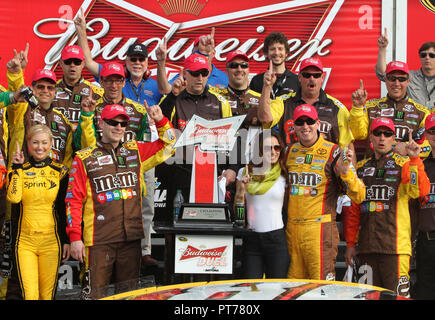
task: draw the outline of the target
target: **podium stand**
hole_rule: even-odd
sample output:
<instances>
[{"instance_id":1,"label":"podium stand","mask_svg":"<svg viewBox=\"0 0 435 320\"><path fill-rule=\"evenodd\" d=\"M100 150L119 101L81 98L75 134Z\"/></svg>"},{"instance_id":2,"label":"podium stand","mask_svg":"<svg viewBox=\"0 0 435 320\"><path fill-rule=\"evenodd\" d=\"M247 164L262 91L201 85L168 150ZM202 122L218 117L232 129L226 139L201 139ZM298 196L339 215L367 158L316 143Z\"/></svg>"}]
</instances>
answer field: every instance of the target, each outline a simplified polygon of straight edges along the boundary
<instances>
[{"instance_id":1,"label":"podium stand","mask_svg":"<svg viewBox=\"0 0 435 320\"><path fill-rule=\"evenodd\" d=\"M234 227L230 215L228 205L224 203L219 203L217 173L217 151L231 151L236 141L236 134L246 115L209 121L194 114L174 146L176 148L190 145L194 146L189 202L185 203L181 206L178 221L174 221L173 226L157 226L153 228L158 232L166 233L166 263L172 268L174 273L187 274L233 274L233 262L234 235L243 233L247 230ZM172 270L165 270L168 275Z\"/></svg>"}]
</instances>

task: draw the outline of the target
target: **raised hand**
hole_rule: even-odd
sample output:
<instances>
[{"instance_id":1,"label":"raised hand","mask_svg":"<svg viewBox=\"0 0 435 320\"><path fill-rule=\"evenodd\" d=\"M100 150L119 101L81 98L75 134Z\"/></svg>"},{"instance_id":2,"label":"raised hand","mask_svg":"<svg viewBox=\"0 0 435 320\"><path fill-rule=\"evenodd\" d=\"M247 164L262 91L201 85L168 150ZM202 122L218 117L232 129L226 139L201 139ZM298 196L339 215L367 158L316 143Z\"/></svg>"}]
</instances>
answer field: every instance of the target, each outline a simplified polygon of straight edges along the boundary
<instances>
[{"instance_id":1,"label":"raised hand","mask_svg":"<svg viewBox=\"0 0 435 320\"><path fill-rule=\"evenodd\" d=\"M160 106L156 105L154 105L150 107L149 108L145 99L144 101L144 105L149 116L154 122L158 122L162 120L163 118L163 114L161 109Z\"/></svg>"},{"instance_id":2,"label":"raised hand","mask_svg":"<svg viewBox=\"0 0 435 320\"><path fill-rule=\"evenodd\" d=\"M16 150L14 154L12 159L14 164L23 164L24 162L24 157L23 150L22 152L20 146L18 142L16 142Z\"/></svg>"},{"instance_id":3,"label":"raised hand","mask_svg":"<svg viewBox=\"0 0 435 320\"><path fill-rule=\"evenodd\" d=\"M421 149L418 143L415 142L412 137L413 130L411 128L409 131L409 142L406 146L407 155L410 157L418 157L420 154Z\"/></svg>"},{"instance_id":4,"label":"raised hand","mask_svg":"<svg viewBox=\"0 0 435 320\"><path fill-rule=\"evenodd\" d=\"M252 180L252 176L249 174L248 165L245 165L245 175L242 177L241 182L242 182L241 184L244 190L245 190L247 186Z\"/></svg>"},{"instance_id":5,"label":"raised hand","mask_svg":"<svg viewBox=\"0 0 435 320\"><path fill-rule=\"evenodd\" d=\"M263 82L263 86L266 86L272 88L274 84L276 81L276 75L273 71L273 64L271 59L270 62L269 68L264 74Z\"/></svg>"},{"instance_id":6,"label":"raised hand","mask_svg":"<svg viewBox=\"0 0 435 320\"><path fill-rule=\"evenodd\" d=\"M86 34L86 21L83 10L84 9L80 8L80 11L76 18L74 19L74 23L77 33Z\"/></svg>"},{"instance_id":7,"label":"raised hand","mask_svg":"<svg viewBox=\"0 0 435 320\"><path fill-rule=\"evenodd\" d=\"M27 43L25 49L19 52L18 56L19 56L20 61L21 69L25 69L28 63L28 59L29 43Z\"/></svg>"},{"instance_id":8,"label":"raised hand","mask_svg":"<svg viewBox=\"0 0 435 320\"><path fill-rule=\"evenodd\" d=\"M360 79L360 88L353 92L352 95L352 102L354 107L360 108L364 107L364 105L367 99L367 92L364 88L363 81L364 80Z\"/></svg>"},{"instance_id":9,"label":"raised hand","mask_svg":"<svg viewBox=\"0 0 435 320\"><path fill-rule=\"evenodd\" d=\"M184 80L183 71L183 67L180 68L179 76L180 77L176 78L172 84L172 93L176 96L177 96L186 88L187 84L185 78Z\"/></svg>"},{"instance_id":10,"label":"raised hand","mask_svg":"<svg viewBox=\"0 0 435 320\"><path fill-rule=\"evenodd\" d=\"M214 49L215 45L214 37L215 33L215 27L212 27L211 33L209 35L201 37L198 45L198 49L201 53L210 55Z\"/></svg>"},{"instance_id":11,"label":"raised hand","mask_svg":"<svg viewBox=\"0 0 435 320\"><path fill-rule=\"evenodd\" d=\"M17 74L22 70L21 65L21 59L20 54L15 50L17 49L13 49L14 57L6 63L7 70L11 73L16 74Z\"/></svg>"},{"instance_id":12,"label":"raised hand","mask_svg":"<svg viewBox=\"0 0 435 320\"><path fill-rule=\"evenodd\" d=\"M83 111L84 112L89 113L94 112L96 105L96 100L93 99L92 96L87 96L89 97L84 98L81 103L81 107Z\"/></svg>"},{"instance_id":13,"label":"raised hand","mask_svg":"<svg viewBox=\"0 0 435 320\"><path fill-rule=\"evenodd\" d=\"M166 61L167 51L167 41L166 37L164 37L162 43L161 41L156 50L156 54L157 62L164 62Z\"/></svg>"},{"instance_id":14,"label":"raised hand","mask_svg":"<svg viewBox=\"0 0 435 320\"><path fill-rule=\"evenodd\" d=\"M379 37L377 41L378 43L378 47L381 49L385 49L388 45L389 42L387 36L387 29L385 26L384 31L384 33Z\"/></svg>"},{"instance_id":15,"label":"raised hand","mask_svg":"<svg viewBox=\"0 0 435 320\"><path fill-rule=\"evenodd\" d=\"M353 157L353 150L350 148L347 147L343 148L342 152L338 159L336 164L338 172L340 175L344 175L348 173L349 167L351 166Z\"/></svg>"}]
</instances>

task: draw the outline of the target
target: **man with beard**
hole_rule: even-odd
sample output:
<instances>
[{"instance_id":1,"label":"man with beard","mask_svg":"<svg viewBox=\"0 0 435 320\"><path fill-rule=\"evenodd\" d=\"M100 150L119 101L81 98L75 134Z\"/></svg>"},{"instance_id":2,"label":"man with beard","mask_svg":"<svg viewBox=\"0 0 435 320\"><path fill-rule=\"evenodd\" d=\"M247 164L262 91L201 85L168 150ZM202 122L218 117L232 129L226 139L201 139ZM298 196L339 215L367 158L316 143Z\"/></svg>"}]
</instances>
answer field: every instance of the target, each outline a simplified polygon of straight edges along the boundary
<instances>
[{"instance_id":1,"label":"man with beard","mask_svg":"<svg viewBox=\"0 0 435 320\"><path fill-rule=\"evenodd\" d=\"M270 92L271 99L274 99L279 96L297 91L299 87L298 76L287 69L285 63L289 53L288 39L283 33L277 32L272 32L264 40L263 52L266 58L266 61L272 62L272 67L268 69L276 76L276 80ZM264 73L260 73L252 78L250 84L250 89L261 94L263 87Z\"/></svg>"}]
</instances>

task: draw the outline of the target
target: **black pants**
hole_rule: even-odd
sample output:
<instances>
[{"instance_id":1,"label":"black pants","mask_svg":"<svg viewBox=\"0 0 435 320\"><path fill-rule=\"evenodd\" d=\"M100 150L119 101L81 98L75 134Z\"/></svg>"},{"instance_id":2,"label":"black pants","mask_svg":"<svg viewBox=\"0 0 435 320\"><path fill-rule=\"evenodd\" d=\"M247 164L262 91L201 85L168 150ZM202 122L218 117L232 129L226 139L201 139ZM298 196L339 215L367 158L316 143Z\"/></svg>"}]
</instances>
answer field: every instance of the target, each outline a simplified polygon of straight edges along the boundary
<instances>
[{"instance_id":1,"label":"black pants","mask_svg":"<svg viewBox=\"0 0 435 320\"><path fill-rule=\"evenodd\" d=\"M428 232L419 232L417 239L416 254L416 270L417 278L416 291L417 299L435 299L435 231L427 233Z\"/></svg>"},{"instance_id":2,"label":"black pants","mask_svg":"<svg viewBox=\"0 0 435 320\"><path fill-rule=\"evenodd\" d=\"M269 232L261 233L255 233L249 236L243 237L243 260L244 278L249 279L262 279L264 273L267 278L279 278L283 279L287 277L290 260L287 247L286 236L284 229L280 229Z\"/></svg>"}]
</instances>

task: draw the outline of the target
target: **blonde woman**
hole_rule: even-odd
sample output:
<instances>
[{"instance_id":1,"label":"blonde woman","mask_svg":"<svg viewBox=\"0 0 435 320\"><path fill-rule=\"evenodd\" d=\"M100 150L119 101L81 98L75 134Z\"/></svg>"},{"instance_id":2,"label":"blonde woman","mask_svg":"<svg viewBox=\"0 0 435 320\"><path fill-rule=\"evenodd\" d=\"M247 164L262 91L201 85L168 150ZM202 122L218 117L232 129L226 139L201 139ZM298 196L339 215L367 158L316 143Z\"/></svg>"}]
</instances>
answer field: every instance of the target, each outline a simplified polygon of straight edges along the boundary
<instances>
[{"instance_id":1,"label":"blonde woman","mask_svg":"<svg viewBox=\"0 0 435 320\"><path fill-rule=\"evenodd\" d=\"M17 142L12 168L8 173L9 183L7 193L7 199L13 204L18 204L19 210L18 232L15 244L15 255L18 274L24 300L47 300L54 299L57 283L58 270L61 260L61 243L63 243L63 262L69 258L69 249L65 229L65 197L68 169L63 165L53 162L49 155L54 140L51 131L47 126L38 124L31 127L28 131L26 137L29 154L29 161L24 164L24 155Z\"/></svg>"}]
</instances>

